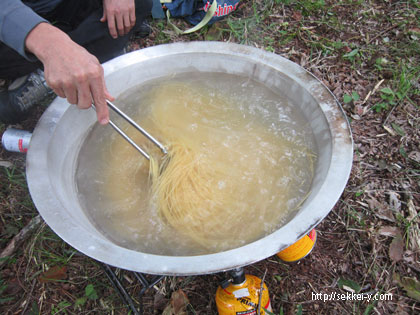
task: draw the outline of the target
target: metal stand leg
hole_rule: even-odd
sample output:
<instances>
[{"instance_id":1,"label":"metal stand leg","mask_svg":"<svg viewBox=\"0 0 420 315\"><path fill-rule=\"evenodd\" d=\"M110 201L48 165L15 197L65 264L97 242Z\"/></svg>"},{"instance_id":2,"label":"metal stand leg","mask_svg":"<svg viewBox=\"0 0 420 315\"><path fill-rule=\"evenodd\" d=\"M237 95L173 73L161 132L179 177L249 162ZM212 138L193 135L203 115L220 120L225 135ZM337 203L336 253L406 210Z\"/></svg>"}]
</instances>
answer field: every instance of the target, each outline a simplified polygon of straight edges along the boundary
<instances>
[{"instance_id":1,"label":"metal stand leg","mask_svg":"<svg viewBox=\"0 0 420 315\"><path fill-rule=\"evenodd\" d=\"M114 272L109 265L101 264L108 278L125 304L129 306L130 309L134 315L141 315L144 311L143 307L142 298L145 292L159 282L165 277L163 276L154 276L149 282L146 278L142 273L133 272L136 279L142 284L142 288L139 293L138 297L139 301L138 303L134 302L134 301Z\"/></svg>"}]
</instances>

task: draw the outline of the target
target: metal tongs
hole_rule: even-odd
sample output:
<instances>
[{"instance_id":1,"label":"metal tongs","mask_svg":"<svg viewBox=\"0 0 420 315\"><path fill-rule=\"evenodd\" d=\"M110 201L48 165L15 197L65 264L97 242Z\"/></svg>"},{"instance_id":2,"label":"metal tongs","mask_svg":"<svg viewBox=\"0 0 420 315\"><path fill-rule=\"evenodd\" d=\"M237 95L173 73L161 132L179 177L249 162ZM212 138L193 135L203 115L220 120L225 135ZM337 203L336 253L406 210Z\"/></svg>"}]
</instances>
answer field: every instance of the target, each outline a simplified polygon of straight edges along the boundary
<instances>
[{"instance_id":1,"label":"metal tongs","mask_svg":"<svg viewBox=\"0 0 420 315\"><path fill-rule=\"evenodd\" d=\"M140 126L132 119L126 114L117 107L110 101L106 100L108 106L116 113L123 118L135 128L139 131L162 151L163 154L167 154L167 149L156 139ZM150 160L150 155L140 147L123 131L111 120L109 120L109 124L127 141L136 149L148 160ZM93 106L95 109L94 105Z\"/></svg>"}]
</instances>

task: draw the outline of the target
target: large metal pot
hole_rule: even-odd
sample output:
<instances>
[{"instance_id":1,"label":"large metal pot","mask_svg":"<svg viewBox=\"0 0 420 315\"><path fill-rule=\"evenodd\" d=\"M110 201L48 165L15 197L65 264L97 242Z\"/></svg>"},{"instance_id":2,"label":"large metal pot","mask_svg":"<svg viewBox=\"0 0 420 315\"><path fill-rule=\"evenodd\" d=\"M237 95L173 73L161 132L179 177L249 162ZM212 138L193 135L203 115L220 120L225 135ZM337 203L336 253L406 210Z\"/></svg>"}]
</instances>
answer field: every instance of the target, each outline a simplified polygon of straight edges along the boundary
<instances>
[{"instance_id":1,"label":"large metal pot","mask_svg":"<svg viewBox=\"0 0 420 315\"><path fill-rule=\"evenodd\" d=\"M172 73L197 71L206 72L222 72L250 77L287 96L292 104L300 108L311 127L315 138L318 158L310 194L299 211L291 214L285 224L272 234L242 247L219 253L197 256L159 256L130 250L117 245L105 237L89 220L79 201L74 177L79 150L87 134L96 121L94 110L81 111L60 98L55 99L43 115L34 131L27 156L27 177L30 193L37 208L48 225L65 241L84 254L107 264L130 270L153 274L172 275L207 274L247 265L269 257L295 242L317 225L329 212L340 197L350 174L353 153L351 132L345 115L338 102L332 94L322 83L301 67L280 56L247 46L218 42L191 42L156 46L124 55L104 64L106 83L112 95L117 97L130 88L149 80L167 76Z\"/></svg>"}]
</instances>

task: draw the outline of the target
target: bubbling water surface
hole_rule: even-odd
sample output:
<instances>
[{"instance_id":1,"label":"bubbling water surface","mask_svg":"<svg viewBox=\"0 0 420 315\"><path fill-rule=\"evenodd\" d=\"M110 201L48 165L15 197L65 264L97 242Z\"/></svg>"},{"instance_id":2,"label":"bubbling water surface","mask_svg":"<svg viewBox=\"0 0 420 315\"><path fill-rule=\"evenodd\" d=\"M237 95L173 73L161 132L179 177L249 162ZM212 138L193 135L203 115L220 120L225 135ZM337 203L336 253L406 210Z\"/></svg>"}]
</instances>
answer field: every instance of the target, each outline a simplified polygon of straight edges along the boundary
<instances>
[{"instance_id":1,"label":"bubbling water surface","mask_svg":"<svg viewBox=\"0 0 420 315\"><path fill-rule=\"evenodd\" d=\"M223 251L241 246L261 238L279 228L292 211L296 211L309 193L315 160L315 150L312 132L302 115L289 101L261 84L246 77L217 73L185 73L144 84L129 90L119 97L116 103L143 127L171 149L185 148L188 153L180 157L169 181L173 184L164 196L151 191L151 181L149 175L149 162L109 127L95 125L85 140L79 155L76 179L80 199L89 218L105 236L121 246L146 253L166 255L198 255ZM158 159L160 154L144 137L119 121L124 130L138 143ZM171 210L164 210L169 203Z\"/></svg>"}]
</instances>

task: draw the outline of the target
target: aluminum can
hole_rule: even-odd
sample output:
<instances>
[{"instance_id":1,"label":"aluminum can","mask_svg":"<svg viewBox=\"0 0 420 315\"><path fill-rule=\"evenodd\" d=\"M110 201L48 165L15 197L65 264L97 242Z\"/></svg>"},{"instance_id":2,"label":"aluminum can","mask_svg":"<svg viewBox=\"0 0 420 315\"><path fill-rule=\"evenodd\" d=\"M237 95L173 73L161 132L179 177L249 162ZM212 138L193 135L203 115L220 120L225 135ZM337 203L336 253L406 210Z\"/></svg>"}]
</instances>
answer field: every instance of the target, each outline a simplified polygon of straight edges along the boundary
<instances>
[{"instance_id":1,"label":"aluminum can","mask_svg":"<svg viewBox=\"0 0 420 315\"><path fill-rule=\"evenodd\" d=\"M5 149L9 151L14 152L26 153L28 149L32 134L31 132L23 130L21 130L13 128L9 128L3 133L2 138L2 145Z\"/></svg>"}]
</instances>

